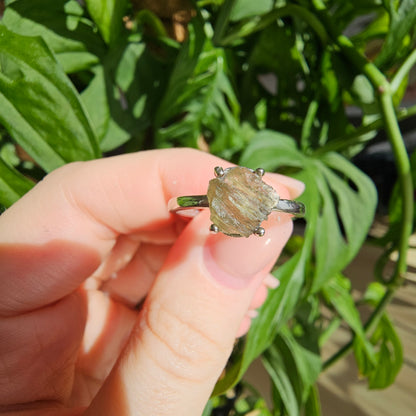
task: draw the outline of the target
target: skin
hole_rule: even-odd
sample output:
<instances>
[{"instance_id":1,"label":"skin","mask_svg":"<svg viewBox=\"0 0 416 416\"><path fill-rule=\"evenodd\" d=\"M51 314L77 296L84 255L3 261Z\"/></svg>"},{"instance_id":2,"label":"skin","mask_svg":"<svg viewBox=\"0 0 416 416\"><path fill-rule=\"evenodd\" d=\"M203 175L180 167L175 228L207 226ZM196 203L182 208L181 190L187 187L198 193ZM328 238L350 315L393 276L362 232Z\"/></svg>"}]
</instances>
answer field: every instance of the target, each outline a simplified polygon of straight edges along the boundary
<instances>
[{"instance_id":1,"label":"skin","mask_svg":"<svg viewBox=\"0 0 416 416\"><path fill-rule=\"evenodd\" d=\"M53 172L0 217L0 413L10 415L197 415L201 413L230 355L236 337L247 332L255 310L265 301L268 287L276 287L278 283L269 273L292 231L290 215L273 213L264 225L267 234L263 237L235 238L209 232L209 211L205 210L191 219L168 213L167 203L171 196L205 194L215 166L229 167L229 163L204 153L187 149L171 149L143 152L95 161L70 164ZM267 173L263 179L274 187L282 198L294 198L302 192L304 186L293 179Z\"/></svg>"}]
</instances>

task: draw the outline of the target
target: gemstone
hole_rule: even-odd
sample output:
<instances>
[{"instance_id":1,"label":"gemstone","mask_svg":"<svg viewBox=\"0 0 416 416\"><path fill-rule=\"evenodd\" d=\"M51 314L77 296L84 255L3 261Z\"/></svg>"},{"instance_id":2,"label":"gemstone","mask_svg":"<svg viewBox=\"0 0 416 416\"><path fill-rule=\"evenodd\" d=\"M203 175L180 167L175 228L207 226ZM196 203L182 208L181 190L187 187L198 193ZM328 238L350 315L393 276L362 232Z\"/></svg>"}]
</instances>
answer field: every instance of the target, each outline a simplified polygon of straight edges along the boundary
<instances>
[{"instance_id":1,"label":"gemstone","mask_svg":"<svg viewBox=\"0 0 416 416\"><path fill-rule=\"evenodd\" d=\"M273 208L279 201L279 196L275 190L264 182L261 176L263 170L254 171L244 167L232 167L224 170L222 174L210 181L208 187L207 196L209 204L212 223L223 233L232 236L239 236L248 237L257 231L263 221L267 219Z\"/></svg>"}]
</instances>

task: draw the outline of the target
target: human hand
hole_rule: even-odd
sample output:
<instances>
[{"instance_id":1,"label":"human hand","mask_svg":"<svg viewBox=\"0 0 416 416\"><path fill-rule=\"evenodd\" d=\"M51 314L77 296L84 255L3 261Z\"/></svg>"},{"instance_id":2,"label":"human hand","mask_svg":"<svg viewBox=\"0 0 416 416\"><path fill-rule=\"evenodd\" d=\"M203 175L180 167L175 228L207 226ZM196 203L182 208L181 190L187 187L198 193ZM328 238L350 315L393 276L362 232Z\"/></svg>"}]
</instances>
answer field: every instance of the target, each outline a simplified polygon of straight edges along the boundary
<instances>
[{"instance_id":1,"label":"human hand","mask_svg":"<svg viewBox=\"0 0 416 416\"><path fill-rule=\"evenodd\" d=\"M0 217L0 411L12 415L197 415L201 413L231 352L236 336L248 330L252 310L260 306L266 297L267 285L274 285L270 270L292 231L292 222L288 214L272 214L266 225L266 236L237 239L209 232L209 211L201 212L187 224L184 219L168 212L167 201L173 196L205 193L215 165L229 166L226 162L207 154L187 149L172 149L135 153L101 160L71 164L53 172ZM303 190L301 183L279 175L266 174L265 181L272 185L283 198L294 198ZM144 299L143 307L138 312L133 306Z\"/></svg>"}]
</instances>

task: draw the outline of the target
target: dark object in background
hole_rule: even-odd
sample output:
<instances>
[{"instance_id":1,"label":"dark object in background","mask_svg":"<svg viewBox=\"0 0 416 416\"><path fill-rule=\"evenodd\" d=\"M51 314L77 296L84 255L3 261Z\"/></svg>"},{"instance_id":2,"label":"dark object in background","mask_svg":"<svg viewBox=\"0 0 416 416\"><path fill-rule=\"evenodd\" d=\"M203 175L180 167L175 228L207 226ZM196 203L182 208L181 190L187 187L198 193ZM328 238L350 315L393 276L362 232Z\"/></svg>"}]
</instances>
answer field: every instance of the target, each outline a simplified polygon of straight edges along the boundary
<instances>
[{"instance_id":1,"label":"dark object in background","mask_svg":"<svg viewBox=\"0 0 416 416\"><path fill-rule=\"evenodd\" d=\"M383 215L388 213L388 209L391 193L396 182L397 176L392 147L388 141L385 132L381 131L378 135L374 143L370 145L353 159L353 163L370 177L375 183L378 193L378 212ZM412 117L400 123L400 126L409 156L416 150L416 117Z\"/></svg>"}]
</instances>

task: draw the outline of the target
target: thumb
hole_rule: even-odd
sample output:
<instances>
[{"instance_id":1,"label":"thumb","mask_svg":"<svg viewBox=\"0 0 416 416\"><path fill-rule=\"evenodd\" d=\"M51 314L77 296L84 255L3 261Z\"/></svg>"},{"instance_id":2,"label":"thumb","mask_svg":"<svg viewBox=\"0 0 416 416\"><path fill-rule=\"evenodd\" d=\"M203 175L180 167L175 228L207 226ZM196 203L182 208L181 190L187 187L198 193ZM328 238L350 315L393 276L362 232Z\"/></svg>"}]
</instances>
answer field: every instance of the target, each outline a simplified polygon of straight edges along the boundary
<instances>
[{"instance_id":1,"label":"thumb","mask_svg":"<svg viewBox=\"0 0 416 416\"><path fill-rule=\"evenodd\" d=\"M113 415L196 415L201 414L232 350L236 335L257 289L270 270L292 231L292 222L287 214L272 214L266 225L266 235L262 238L255 236L239 239L209 234L209 213L203 212L193 219L174 245L147 298L127 346L114 369L93 402L86 414Z\"/></svg>"}]
</instances>

